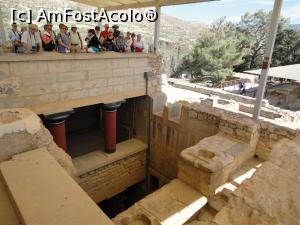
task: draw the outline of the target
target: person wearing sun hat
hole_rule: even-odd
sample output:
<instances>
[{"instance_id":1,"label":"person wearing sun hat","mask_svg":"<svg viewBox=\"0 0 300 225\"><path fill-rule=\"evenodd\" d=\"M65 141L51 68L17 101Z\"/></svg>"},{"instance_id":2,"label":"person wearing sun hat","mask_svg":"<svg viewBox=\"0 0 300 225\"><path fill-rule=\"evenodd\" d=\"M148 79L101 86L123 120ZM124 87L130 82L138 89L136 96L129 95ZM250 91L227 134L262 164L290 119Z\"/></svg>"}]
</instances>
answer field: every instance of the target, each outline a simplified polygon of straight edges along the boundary
<instances>
[{"instance_id":1,"label":"person wearing sun hat","mask_svg":"<svg viewBox=\"0 0 300 225\"><path fill-rule=\"evenodd\" d=\"M119 28L119 26L115 24L115 25L112 26L113 31L113 35L116 39L120 34L120 31L118 30Z\"/></svg>"},{"instance_id":2,"label":"person wearing sun hat","mask_svg":"<svg viewBox=\"0 0 300 225\"><path fill-rule=\"evenodd\" d=\"M25 53L34 53L38 51L42 51L42 43L39 32L38 31L38 26L35 24L29 24L28 27L28 31L25 31L22 35L21 41L24 47L25 51Z\"/></svg>"},{"instance_id":3,"label":"person wearing sun hat","mask_svg":"<svg viewBox=\"0 0 300 225\"><path fill-rule=\"evenodd\" d=\"M80 53L83 48L83 44L82 39L80 34L77 30L77 28L76 24L74 24L71 26L71 30L72 31L68 32L68 36L70 37L71 45L71 50L70 48L71 53Z\"/></svg>"}]
</instances>

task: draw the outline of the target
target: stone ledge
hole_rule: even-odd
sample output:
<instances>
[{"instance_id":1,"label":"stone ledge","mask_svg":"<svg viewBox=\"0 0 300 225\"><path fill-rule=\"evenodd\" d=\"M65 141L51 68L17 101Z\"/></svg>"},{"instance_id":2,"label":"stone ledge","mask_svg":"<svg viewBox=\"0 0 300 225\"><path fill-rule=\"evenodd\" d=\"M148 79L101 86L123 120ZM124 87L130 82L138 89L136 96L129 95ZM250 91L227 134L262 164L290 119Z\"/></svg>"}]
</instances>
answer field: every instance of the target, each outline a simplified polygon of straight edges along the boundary
<instances>
[{"instance_id":1,"label":"stone ledge","mask_svg":"<svg viewBox=\"0 0 300 225\"><path fill-rule=\"evenodd\" d=\"M38 61L51 61L72 60L78 60L99 59L103 59L132 58L144 58L151 54L143 53L124 53L108 52L104 52L96 54L90 54L86 53L78 54L64 54L53 52L42 52L44 53L30 54L20 54L10 53L4 54L0 56L0 62L17 62Z\"/></svg>"},{"instance_id":2,"label":"stone ledge","mask_svg":"<svg viewBox=\"0 0 300 225\"><path fill-rule=\"evenodd\" d=\"M80 225L84 224L95 225L114 225L109 219L97 206L80 187L45 149L39 149L28 152L13 157L13 160L2 162L0 168L4 181L9 190L10 196L18 212L19 217L23 225L51 225L55 224L74 225Z\"/></svg>"},{"instance_id":3,"label":"stone ledge","mask_svg":"<svg viewBox=\"0 0 300 225\"><path fill-rule=\"evenodd\" d=\"M117 144L117 148L115 153L109 154L105 153L103 150L95 151L85 155L74 158L73 161L74 165L77 170L77 175L79 176L99 168L105 166L114 162L135 154L139 152L144 151L147 149L147 145L141 141L136 139L131 139Z\"/></svg>"}]
</instances>

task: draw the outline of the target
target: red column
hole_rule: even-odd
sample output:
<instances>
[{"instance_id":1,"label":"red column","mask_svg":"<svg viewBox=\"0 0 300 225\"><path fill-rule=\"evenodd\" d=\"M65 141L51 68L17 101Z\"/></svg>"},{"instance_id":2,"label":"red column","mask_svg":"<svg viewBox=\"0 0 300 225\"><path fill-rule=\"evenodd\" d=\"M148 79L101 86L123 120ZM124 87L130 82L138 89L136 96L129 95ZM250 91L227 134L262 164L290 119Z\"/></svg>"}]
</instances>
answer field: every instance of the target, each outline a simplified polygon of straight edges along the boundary
<instances>
[{"instance_id":1,"label":"red column","mask_svg":"<svg viewBox=\"0 0 300 225\"><path fill-rule=\"evenodd\" d=\"M116 150L116 126L117 114L117 110L111 111L105 110L104 113L103 117L104 121L104 129L105 147L105 151L108 153L114 153Z\"/></svg>"},{"instance_id":2,"label":"red column","mask_svg":"<svg viewBox=\"0 0 300 225\"><path fill-rule=\"evenodd\" d=\"M66 133L65 128L65 120L63 120L63 121L55 123L56 122L50 123L52 122L48 122L48 128L53 137L55 143L61 148L65 151L67 151Z\"/></svg>"},{"instance_id":3,"label":"red column","mask_svg":"<svg viewBox=\"0 0 300 225\"><path fill-rule=\"evenodd\" d=\"M117 109L120 107L123 102L116 102L112 103L104 104L103 122L104 128L105 151L105 152L110 153L114 153L116 150L116 134L117 114Z\"/></svg>"},{"instance_id":4,"label":"red column","mask_svg":"<svg viewBox=\"0 0 300 225\"><path fill-rule=\"evenodd\" d=\"M45 120L46 118L47 127L53 137L55 143L61 148L65 151L67 151L66 131L65 124L66 119L72 114L74 113L74 110L71 110L69 111L58 113L48 115L44 115Z\"/></svg>"}]
</instances>

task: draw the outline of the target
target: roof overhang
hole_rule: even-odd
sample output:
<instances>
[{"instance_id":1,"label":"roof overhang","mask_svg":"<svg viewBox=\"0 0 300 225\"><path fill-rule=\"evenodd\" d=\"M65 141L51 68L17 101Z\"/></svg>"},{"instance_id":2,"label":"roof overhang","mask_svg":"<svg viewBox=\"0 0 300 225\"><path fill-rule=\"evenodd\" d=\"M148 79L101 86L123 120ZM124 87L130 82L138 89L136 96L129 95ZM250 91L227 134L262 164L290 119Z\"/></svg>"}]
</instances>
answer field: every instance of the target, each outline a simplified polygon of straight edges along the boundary
<instances>
[{"instance_id":1,"label":"roof overhang","mask_svg":"<svg viewBox=\"0 0 300 225\"><path fill-rule=\"evenodd\" d=\"M110 11L119 10L123 10L131 8L143 8L148 7L165 6L178 5L182 4L197 3L204 2L217 1L219 0L74 0L72 1L76 2L96 7L100 8L104 8L106 10Z\"/></svg>"}]
</instances>

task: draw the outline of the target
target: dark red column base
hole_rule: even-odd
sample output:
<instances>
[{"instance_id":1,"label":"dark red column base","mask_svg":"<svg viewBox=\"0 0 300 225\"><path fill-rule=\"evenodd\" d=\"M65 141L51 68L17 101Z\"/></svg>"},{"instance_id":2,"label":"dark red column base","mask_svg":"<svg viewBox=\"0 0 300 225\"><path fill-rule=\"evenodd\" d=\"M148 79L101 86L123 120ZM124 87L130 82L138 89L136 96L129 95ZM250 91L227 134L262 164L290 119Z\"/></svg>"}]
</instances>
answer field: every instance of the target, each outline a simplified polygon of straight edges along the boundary
<instances>
[{"instance_id":1,"label":"dark red column base","mask_svg":"<svg viewBox=\"0 0 300 225\"><path fill-rule=\"evenodd\" d=\"M48 128L53 137L55 143L61 148L65 151L67 151L66 135L65 126L65 120L62 121L57 123L48 123Z\"/></svg>"}]
</instances>

